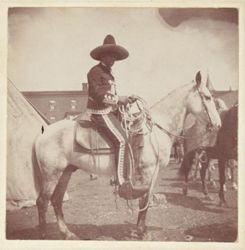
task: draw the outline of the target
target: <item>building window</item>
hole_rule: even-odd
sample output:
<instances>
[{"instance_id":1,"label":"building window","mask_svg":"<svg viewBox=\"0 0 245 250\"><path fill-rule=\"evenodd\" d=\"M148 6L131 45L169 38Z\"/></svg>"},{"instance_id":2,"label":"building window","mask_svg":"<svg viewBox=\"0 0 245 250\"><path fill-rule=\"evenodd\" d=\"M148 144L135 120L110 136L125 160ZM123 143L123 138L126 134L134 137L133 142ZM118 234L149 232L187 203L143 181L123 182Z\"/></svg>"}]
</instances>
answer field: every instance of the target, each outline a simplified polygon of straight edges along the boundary
<instances>
[{"instance_id":1,"label":"building window","mask_svg":"<svg viewBox=\"0 0 245 250\"><path fill-rule=\"evenodd\" d=\"M68 115L65 117L65 119L70 120L74 120L78 115L77 114L71 115L72 114Z\"/></svg>"},{"instance_id":2,"label":"building window","mask_svg":"<svg viewBox=\"0 0 245 250\"><path fill-rule=\"evenodd\" d=\"M51 123L56 121L56 120L55 116L51 116L50 119Z\"/></svg>"},{"instance_id":3,"label":"building window","mask_svg":"<svg viewBox=\"0 0 245 250\"><path fill-rule=\"evenodd\" d=\"M71 100L70 102L71 106L71 110L74 111L76 110L77 106L77 101L75 100Z\"/></svg>"},{"instance_id":4,"label":"building window","mask_svg":"<svg viewBox=\"0 0 245 250\"><path fill-rule=\"evenodd\" d=\"M49 109L50 111L54 111L55 110L56 102L55 100L50 100L49 103Z\"/></svg>"}]
</instances>

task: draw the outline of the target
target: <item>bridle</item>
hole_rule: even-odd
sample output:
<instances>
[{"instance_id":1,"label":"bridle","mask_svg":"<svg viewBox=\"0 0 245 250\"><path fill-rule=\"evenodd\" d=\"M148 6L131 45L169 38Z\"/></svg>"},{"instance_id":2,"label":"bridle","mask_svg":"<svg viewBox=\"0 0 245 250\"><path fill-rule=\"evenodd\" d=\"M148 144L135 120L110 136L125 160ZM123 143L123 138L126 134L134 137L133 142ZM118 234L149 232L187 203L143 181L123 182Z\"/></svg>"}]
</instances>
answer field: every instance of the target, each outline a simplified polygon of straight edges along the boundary
<instances>
[{"instance_id":1,"label":"bridle","mask_svg":"<svg viewBox=\"0 0 245 250\"><path fill-rule=\"evenodd\" d=\"M200 97L202 104L202 105L204 108L206 114L207 114L209 122L207 125L207 130L211 130L213 127L211 118L206 105L204 101L204 99L201 93L200 92L198 87L196 87L198 93Z\"/></svg>"},{"instance_id":2,"label":"bridle","mask_svg":"<svg viewBox=\"0 0 245 250\"><path fill-rule=\"evenodd\" d=\"M199 138L199 137L207 134L211 132L213 127L211 118L206 105L204 101L204 99L201 93L200 92L198 87L196 87L198 94L201 100L202 105L204 108L204 110L207 115L209 123L208 123L206 127L206 131L205 131L201 134L196 135L192 136L177 135L172 133L157 123L154 123L160 130L172 137L174 137L178 139L190 139Z\"/></svg>"}]
</instances>

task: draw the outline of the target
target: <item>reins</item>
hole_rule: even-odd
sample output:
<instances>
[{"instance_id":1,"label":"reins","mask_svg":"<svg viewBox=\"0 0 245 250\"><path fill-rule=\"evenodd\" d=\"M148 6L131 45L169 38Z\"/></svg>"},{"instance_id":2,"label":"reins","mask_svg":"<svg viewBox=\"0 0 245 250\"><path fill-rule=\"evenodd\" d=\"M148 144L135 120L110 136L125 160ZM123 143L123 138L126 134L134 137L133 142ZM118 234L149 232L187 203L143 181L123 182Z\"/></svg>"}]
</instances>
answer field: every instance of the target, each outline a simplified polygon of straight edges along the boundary
<instances>
[{"instance_id":1,"label":"reins","mask_svg":"<svg viewBox=\"0 0 245 250\"><path fill-rule=\"evenodd\" d=\"M164 132L170 136L180 139L190 139L197 138L203 135L210 133L212 131L207 131L207 130L204 132L200 134L193 136L187 136L177 135L172 133L166 129L162 127L162 126L157 123L154 123L154 125L158 127L160 130Z\"/></svg>"},{"instance_id":2,"label":"reins","mask_svg":"<svg viewBox=\"0 0 245 250\"><path fill-rule=\"evenodd\" d=\"M147 202L145 206L141 209L138 209L138 212L142 212L146 210L146 208L147 210L150 204L150 199L152 195L152 190L153 192L154 185L157 179L157 175L159 170L159 156L160 152L159 145L156 134L154 133L156 139L157 145L157 149L156 158L157 156L156 162L156 166L154 170L153 176L152 176L149 190L147 194Z\"/></svg>"},{"instance_id":3,"label":"reins","mask_svg":"<svg viewBox=\"0 0 245 250\"><path fill-rule=\"evenodd\" d=\"M203 106L205 110L205 112L207 115L209 119L209 122L212 126L212 121L208 111L207 106L206 106L202 96L200 92L198 87L197 86L197 91L199 95Z\"/></svg>"}]
</instances>

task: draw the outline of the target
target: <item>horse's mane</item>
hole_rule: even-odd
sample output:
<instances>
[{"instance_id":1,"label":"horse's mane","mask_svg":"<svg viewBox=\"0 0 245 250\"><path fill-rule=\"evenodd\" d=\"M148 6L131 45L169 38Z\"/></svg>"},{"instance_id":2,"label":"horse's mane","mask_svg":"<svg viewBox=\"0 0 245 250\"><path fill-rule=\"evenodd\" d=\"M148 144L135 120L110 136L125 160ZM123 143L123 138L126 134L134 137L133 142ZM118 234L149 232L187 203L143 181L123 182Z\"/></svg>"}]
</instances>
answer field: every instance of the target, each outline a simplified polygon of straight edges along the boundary
<instances>
[{"instance_id":1,"label":"horse's mane","mask_svg":"<svg viewBox=\"0 0 245 250\"><path fill-rule=\"evenodd\" d=\"M238 120L238 106L233 106L225 112L222 118L222 126L223 130L228 130L228 132L233 133L231 132L235 133L237 132Z\"/></svg>"},{"instance_id":2,"label":"horse's mane","mask_svg":"<svg viewBox=\"0 0 245 250\"><path fill-rule=\"evenodd\" d=\"M186 97L187 96L182 93L189 93L190 91L193 87L193 83L189 83L181 86L175 89L165 96L151 106L150 109L152 110L163 107L166 111L168 108L172 108L170 107L174 105L173 99L179 102L183 102Z\"/></svg>"},{"instance_id":3,"label":"horse's mane","mask_svg":"<svg viewBox=\"0 0 245 250\"><path fill-rule=\"evenodd\" d=\"M181 125L180 125L178 120L182 120L183 109L186 105L185 106L186 99L188 95L192 90L194 85L193 83L189 83L179 87L175 89L166 96L161 99L153 105L151 106L150 110L154 118L154 121L161 125L163 127L172 131L176 130L178 127L177 131Z\"/></svg>"}]
</instances>

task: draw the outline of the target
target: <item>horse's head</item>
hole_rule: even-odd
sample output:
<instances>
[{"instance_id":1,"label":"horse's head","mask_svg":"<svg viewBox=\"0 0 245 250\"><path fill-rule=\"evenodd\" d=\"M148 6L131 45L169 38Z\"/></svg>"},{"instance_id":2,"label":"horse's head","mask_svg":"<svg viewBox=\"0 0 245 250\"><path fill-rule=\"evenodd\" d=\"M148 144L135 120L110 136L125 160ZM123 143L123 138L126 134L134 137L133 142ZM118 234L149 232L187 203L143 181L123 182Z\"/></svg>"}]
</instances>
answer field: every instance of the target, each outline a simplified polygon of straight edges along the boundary
<instances>
[{"instance_id":1,"label":"horse's head","mask_svg":"<svg viewBox=\"0 0 245 250\"><path fill-rule=\"evenodd\" d=\"M202 82L202 76L200 72L200 70L196 75L196 84L191 91L188 96L187 101L187 113L192 113L196 118L198 120L203 123L207 123L208 127L212 127L219 128L221 125L221 120L218 112L213 98L208 88L207 83Z\"/></svg>"}]
</instances>

